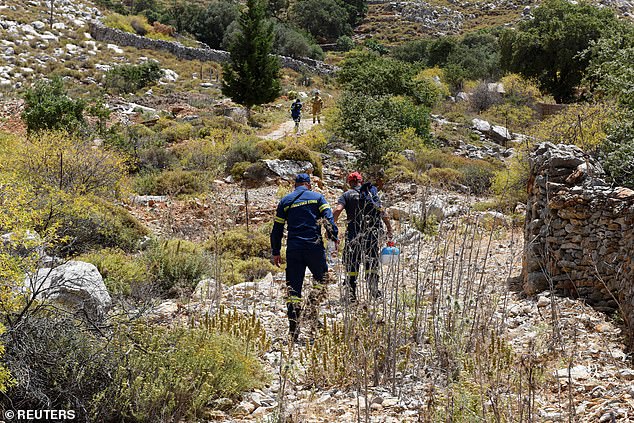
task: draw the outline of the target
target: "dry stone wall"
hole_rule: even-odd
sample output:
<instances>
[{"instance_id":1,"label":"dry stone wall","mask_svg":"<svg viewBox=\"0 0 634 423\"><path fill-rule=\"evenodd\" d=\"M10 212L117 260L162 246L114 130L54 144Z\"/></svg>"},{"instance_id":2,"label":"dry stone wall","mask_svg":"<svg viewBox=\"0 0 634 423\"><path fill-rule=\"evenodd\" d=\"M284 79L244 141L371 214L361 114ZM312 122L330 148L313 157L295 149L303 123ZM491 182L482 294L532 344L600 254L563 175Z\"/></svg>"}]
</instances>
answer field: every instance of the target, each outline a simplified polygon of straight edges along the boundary
<instances>
[{"instance_id":1,"label":"dry stone wall","mask_svg":"<svg viewBox=\"0 0 634 423\"><path fill-rule=\"evenodd\" d=\"M530 173L525 231L525 245L523 263L523 287L526 294L533 295L544 290L551 290L561 295L584 299L596 308L606 312L620 311L629 329L630 341L634 340L634 191L621 187L612 187L603 180L604 173L599 163L575 146L544 143L539 145L530 158Z\"/></svg>"},{"instance_id":2,"label":"dry stone wall","mask_svg":"<svg viewBox=\"0 0 634 423\"><path fill-rule=\"evenodd\" d=\"M230 57L228 52L209 48L197 48L187 47L178 42L152 39L105 26L99 23L91 22L89 25L89 31L92 37L96 40L116 44L119 46L129 46L141 49L149 49L166 51L181 59L190 60L211 61L221 63L228 61ZM322 62L308 58L304 58L300 60L284 56L278 56L283 67L289 68L299 72L307 72L319 74L333 74L338 68L326 64Z\"/></svg>"}]
</instances>

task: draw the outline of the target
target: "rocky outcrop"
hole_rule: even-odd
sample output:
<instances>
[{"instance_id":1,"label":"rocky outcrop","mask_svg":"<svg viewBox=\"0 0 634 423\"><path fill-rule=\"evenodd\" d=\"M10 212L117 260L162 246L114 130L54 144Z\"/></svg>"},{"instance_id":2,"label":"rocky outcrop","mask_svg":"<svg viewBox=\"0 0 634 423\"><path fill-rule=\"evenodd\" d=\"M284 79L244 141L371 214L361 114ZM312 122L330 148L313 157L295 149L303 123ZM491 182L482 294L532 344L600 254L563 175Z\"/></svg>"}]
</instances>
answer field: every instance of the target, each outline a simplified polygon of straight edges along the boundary
<instances>
[{"instance_id":1,"label":"rocky outcrop","mask_svg":"<svg viewBox=\"0 0 634 423\"><path fill-rule=\"evenodd\" d=\"M89 30L91 35L95 40L113 43L118 46L129 46L141 49L149 49L166 51L181 59L190 60L211 61L221 63L227 62L230 58L229 52L207 48L197 48L187 47L178 42L151 39L104 26L98 23L93 22L89 24ZM305 71L318 74L331 74L336 71L336 67L331 66L319 61L307 58L303 58L300 60L284 56L279 56L282 66L301 72Z\"/></svg>"},{"instance_id":2,"label":"rocky outcrop","mask_svg":"<svg viewBox=\"0 0 634 423\"><path fill-rule=\"evenodd\" d=\"M559 294L584 299L596 308L606 312L621 311L632 336L634 329L634 232L634 191L621 187L611 187L602 179L603 171L598 163L575 146L544 143L539 145L530 158L531 171L528 188L528 198L525 228L525 245L523 261L523 289L529 296L544 290L553 290Z\"/></svg>"},{"instance_id":3,"label":"rocky outcrop","mask_svg":"<svg viewBox=\"0 0 634 423\"><path fill-rule=\"evenodd\" d=\"M111 298L100 274L96 267L89 263L77 261L70 261L62 265L51 268L41 268L33 275L27 275L25 282L25 287L38 298L58 302L92 320L103 318L111 305Z\"/></svg>"}]
</instances>

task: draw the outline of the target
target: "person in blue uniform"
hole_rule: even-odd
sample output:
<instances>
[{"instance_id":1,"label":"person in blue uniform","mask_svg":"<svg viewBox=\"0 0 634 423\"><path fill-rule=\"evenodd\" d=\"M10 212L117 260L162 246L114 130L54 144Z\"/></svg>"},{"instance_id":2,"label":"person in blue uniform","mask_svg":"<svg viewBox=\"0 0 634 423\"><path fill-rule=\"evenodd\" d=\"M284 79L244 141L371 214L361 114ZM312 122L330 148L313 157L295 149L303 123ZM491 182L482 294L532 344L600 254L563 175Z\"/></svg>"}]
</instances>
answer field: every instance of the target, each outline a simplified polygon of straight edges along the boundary
<instances>
[{"instance_id":1,"label":"person in blue uniform","mask_svg":"<svg viewBox=\"0 0 634 423\"><path fill-rule=\"evenodd\" d=\"M301 118L301 113L303 105L300 100L299 98L296 98L295 102L292 103L290 109L292 118L295 123L295 129L296 133L299 133L299 129Z\"/></svg>"},{"instance_id":2,"label":"person in blue uniform","mask_svg":"<svg viewBox=\"0 0 634 423\"><path fill-rule=\"evenodd\" d=\"M334 241L338 246L338 229L334 221L332 210L324 196L311 190L311 182L309 174L297 174L295 181L295 190L280 200L277 208L273 227L270 237L273 263L279 267L282 261L281 256L281 247L285 224L288 232L286 254L286 280L288 292L287 305L287 313L289 321L289 333L295 342L299 335L299 321L302 309L300 303L305 272L307 267L318 285L323 285L328 269L324 244L322 238L321 222L323 222L329 239ZM310 297L307 305L312 307Z\"/></svg>"},{"instance_id":3,"label":"person in blue uniform","mask_svg":"<svg viewBox=\"0 0 634 423\"><path fill-rule=\"evenodd\" d=\"M381 297L382 293L379 289L379 241L383 232L382 223L385 225L387 238L392 239L392 230L390 221L382 207L377 188L370 183L364 184L362 176L359 172L351 172L346 179L350 187L338 200L334 213L334 220L337 221L342 211L346 211L347 218L346 241L344 249L344 262L346 267L345 292L347 302L355 303L357 299L357 280L361 264L364 264L365 279L371 296L375 299Z\"/></svg>"}]
</instances>

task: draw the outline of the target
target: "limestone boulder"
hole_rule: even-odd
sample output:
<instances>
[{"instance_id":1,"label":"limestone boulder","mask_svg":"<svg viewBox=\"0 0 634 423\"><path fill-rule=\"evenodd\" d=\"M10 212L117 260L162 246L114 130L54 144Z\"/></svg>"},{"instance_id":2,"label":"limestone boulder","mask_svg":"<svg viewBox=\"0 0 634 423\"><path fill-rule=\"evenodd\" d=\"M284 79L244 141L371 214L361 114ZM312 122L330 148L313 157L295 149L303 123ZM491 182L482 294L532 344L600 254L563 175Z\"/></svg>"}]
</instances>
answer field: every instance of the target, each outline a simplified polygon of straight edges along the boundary
<instances>
[{"instance_id":1,"label":"limestone boulder","mask_svg":"<svg viewBox=\"0 0 634 423\"><path fill-rule=\"evenodd\" d=\"M100 319L104 317L109 309L112 302L102 277L97 268L92 264L79 261L71 261L56 267L39 269L35 274L29 275L25 278L25 286L40 299L53 301L62 304L79 313L84 314L91 319Z\"/></svg>"}]
</instances>

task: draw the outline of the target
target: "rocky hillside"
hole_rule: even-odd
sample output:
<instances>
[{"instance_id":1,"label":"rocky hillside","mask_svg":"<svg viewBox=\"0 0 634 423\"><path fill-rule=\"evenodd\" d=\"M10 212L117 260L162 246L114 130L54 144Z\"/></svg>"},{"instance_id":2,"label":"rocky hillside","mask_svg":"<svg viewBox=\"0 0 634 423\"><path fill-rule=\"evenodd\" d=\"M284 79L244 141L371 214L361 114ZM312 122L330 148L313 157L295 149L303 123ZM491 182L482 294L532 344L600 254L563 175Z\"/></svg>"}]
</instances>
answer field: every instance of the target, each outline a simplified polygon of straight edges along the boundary
<instances>
[{"instance_id":1,"label":"rocky hillside","mask_svg":"<svg viewBox=\"0 0 634 423\"><path fill-rule=\"evenodd\" d=\"M369 2L369 12L363 23L356 29L356 33L359 38L372 38L387 44L396 44L412 40L417 37L449 35L456 35L479 29L509 25L514 23L531 15L531 9L538 5L540 1L523 0L463 1L459 0L403 1L391 1L375 0ZM627 0L601 0L590 3L613 8L622 16L631 18L634 11L634 3Z\"/></svg>"}]
</instances>

